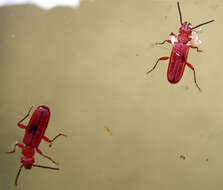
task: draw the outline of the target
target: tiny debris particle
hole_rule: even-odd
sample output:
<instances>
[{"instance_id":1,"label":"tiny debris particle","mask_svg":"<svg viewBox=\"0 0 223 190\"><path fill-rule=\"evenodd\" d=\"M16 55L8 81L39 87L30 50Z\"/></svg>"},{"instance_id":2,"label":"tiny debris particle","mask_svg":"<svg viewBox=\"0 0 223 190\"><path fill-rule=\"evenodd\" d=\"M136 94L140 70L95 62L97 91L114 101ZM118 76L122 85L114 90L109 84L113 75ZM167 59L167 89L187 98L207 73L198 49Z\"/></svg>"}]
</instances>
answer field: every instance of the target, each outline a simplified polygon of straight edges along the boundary
<instances>
[{"instance_id":1,"label":"tiny debris particle","mask_svg":"<svg viewBox=\"0 0 223 190\"><path fill-rule=\"evenodd\" d=\"M187 158L183 155L180 155L180 159L186 160L185 159Z\"/></svg>"},{"instance_id":2,"label":"tiny debris particle","mask_svg":"<svg viewBox=\"0 0 223 190\"><path fill-rule=\"evenodd\" d=\"M110 128L105 127L106 131L111 135L112 135L112 132Z\"/></svg>"}]
</instances>

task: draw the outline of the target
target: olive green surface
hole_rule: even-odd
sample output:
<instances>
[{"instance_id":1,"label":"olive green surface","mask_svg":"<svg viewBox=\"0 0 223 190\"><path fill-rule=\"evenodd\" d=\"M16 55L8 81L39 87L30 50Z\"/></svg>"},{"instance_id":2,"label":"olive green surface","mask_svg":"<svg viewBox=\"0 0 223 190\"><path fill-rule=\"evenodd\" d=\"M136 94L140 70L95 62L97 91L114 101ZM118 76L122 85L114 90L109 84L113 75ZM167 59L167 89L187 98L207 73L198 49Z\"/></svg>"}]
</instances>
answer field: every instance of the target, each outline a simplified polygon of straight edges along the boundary
<instances>
[{"instance_id":1,"label":"olive green surface","mask_svg":"<svg viewBox=\"0 0 223 190\"><path fill-rule=\"evenodd\" d=\"M169 83L166 76L169 61L162 61L150 75L146 75L147 70L152 68L158 58L170 55L172 45L157 46L153 44L170 38L170 32L178 33L180 24L176 1L170 0L101 0L81 1L80 7L76 9L58 7L47 11L31 5L0 7L0 154L0 190L24 190L154 190L219 190L223 188L223 61L223 39L222 34L223 4L222 0L180 0L183 21L189 21L194 26L212 19L217 21L206 25L199 36L202 41L200 48L204 51L200 53L190 49L188 60L196 69L197 81L203 91L199 92L193 80L193 72L186 67L182 80L174 85ZM58 171L36 168L29 170L22 170L17 187L14 187L14 180L20 165L21 149L11 156L4 153L11 150L16 140L21 142L25 131L17 127L17 123L28 111L32 105L37 106L45 104L51 108L51 118L45 135L52 138L61 132L69 136L58 138L50 149L47 142L41 142L40 149L60 163ZM35 154L36 163L47 166L56 167L53 163L37 154ZM112 135L105 129L110 128Z\"/></svg>"}]
</instances>

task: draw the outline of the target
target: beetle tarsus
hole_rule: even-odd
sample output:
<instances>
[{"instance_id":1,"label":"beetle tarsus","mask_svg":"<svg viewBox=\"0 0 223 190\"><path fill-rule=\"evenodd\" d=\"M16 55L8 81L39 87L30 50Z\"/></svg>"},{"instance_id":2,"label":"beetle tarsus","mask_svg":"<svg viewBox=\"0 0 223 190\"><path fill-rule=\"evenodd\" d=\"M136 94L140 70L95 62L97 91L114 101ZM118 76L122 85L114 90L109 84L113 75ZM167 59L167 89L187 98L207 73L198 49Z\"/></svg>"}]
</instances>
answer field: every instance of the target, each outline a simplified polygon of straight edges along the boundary
<instances>
[{"instance_id":1,"label":"beetle tarsus","mask_svg":"<svg viewBox=\"0 0 223 190\"><path fill-rule=\"evenodd\" d=\"M172 44L171 43L171 41L169 40L164 40L164 41L159 43L155 43L155 45L162 45L167 42L168 43Z\"/></svg>"},{"instance_id":2,"label":"beetle tarsus","mask_svg":"<svg viewBox=\"0 0 223 190\"><path fill-rule=\"evenodd\" d=\"M152 69L145 73L148 74L153 71L156 67L159 61L162 60L166 60L170 58L168 57L162 57L158 59L156 63L153 67Z\"/></svg>"}]
</instances>

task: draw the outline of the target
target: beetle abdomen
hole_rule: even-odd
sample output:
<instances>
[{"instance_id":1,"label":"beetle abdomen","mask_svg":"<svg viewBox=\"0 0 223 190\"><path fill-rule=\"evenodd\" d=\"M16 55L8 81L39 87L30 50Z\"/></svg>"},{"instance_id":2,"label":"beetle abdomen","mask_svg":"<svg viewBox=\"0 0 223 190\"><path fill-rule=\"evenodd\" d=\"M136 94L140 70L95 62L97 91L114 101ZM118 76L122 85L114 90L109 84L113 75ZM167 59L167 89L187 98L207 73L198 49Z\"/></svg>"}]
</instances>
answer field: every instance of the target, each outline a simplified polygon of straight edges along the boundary
<instances>
[{"instance_id":1,"label":"beetle abdomen","mask_svg":"<svg viewBox=\"0 0 223 190\"><path fill-rule=\"evenodd\" d=\"M167 74L168 81L173 84L174 84L180 81L183 75L187 59L187 55L188 55L189 48L186 44L180 43L175 43L171 53L168 69Z\"/></svg>"}]
</instances>

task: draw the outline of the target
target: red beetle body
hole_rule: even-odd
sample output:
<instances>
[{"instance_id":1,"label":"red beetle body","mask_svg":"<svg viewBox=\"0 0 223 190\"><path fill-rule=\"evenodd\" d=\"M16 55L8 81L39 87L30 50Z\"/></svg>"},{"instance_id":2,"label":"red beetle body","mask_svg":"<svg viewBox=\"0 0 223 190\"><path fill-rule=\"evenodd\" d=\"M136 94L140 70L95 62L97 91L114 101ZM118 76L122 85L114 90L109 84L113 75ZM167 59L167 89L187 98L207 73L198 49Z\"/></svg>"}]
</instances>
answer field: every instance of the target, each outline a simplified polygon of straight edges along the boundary
<instances>
[{"instance_id":1,"label":"red beetle body","mask_svg":"<svg viewBox=\"0 0 223 190\"><path fill-rule=\"evenodd\" d=\"M35 160L34 158L35 152L35 150L41 155L50 160L54 163L56 164L56 162L50 157L42 153L42 151L38 148L41 141L43 139L48 142L51 143L57 138L60 136L67 136L61 133L54 137L51 141L48 137L44 136L45 131L48 125L48 124L50 117L50 111L48 107L44 105L38 107L37 108L32 115L32 116L27 126L22 124L21 122L25 120L29 115L31 111L32 107L30 109L28 113L23 119L18 122L18 126L23 129L25 129L25 134L23 140L24 145L20 143L16 143L13 150L6 153L14 153L16 149L16 146L22 149L22 152L23 156L21 160L22 165L21 165L15 181L15 185L17 185L18 178L22 168L23 167L26 169L31 169L33 166L38 167L59 170L59 168L53 168L51 167L38 165L34 164Z\"/></svg>"},{"instance_id":2,"label":"red beetle body","mask_svg":"<svg viewBox=\"0 0 223 190\"><path fill-rule=\"evenodd\" d=\"M186 64L186 61L184 60L187 60L189 50L189 46L186 45L182 43L175 43L171 53L168 69L167 73L167 77L169 82L174 84L180 81L183 75Z\"/></svg>"},{"instance_id":3,"label":"red beetle body","mask_svg":"<svg viewBox=\"0 0 223 190\"><path fill-rule=\"evenodd\" d=\"M189 48L192 48L197 49L198 52L202 51L200 50L196 46L190 45L192 30L201 26L209 23L215 21L213 20L209 21L201 24L194 27L189 23L185 22L183 23L180 9L179 2L177 2L178 10L179 10L181 26L179 30L179 34L177 36L173 33L171 33L171 36L175 39L174 42L170 40L164 40L164 41L160 43L156 43L156 44L161 45L165 43L165 42L172 43L174 44L170 57L163 57L159 58L153 68L147 72L147 74L154 70L160 60L165 60L170 59L167 74L168 81L172 84L178 83L181 79L183 75L186 64L194 73L194 81L198 89L201 90L196 81L196 76L194 67L189 63L187 61L189 50Z\"/></svg>"},{"instance_id":4,"label":"red beetle body","mask_svg":"<svg viewBox=\"0 0 223 190\"><path fill-rule=\"evenodd\" d=\"M23 140L24 144L26 144L26 145L34 148L39 146L40 143L43 137L49 121L50 117L50 111L48 107L44 106L39 106L34 112L26 128L26 131Z\"/></svg>"}]
</instances>

